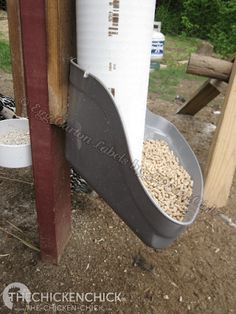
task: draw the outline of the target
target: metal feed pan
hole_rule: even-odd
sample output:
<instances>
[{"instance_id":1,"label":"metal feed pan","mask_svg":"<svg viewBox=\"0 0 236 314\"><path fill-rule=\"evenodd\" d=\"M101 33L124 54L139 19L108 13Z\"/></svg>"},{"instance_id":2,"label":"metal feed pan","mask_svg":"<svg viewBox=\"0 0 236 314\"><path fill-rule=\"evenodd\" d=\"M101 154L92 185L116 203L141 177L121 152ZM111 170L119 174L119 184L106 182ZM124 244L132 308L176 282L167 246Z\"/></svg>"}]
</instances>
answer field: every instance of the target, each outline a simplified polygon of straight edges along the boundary
<instances>
[{"instance_id":1,"label":"metal feed pan","mask_svg":"<svg viewBox=\"0 0 236 314\"><path fill-rule=\"evenodd\" d=\"M146 189L138 176L131 160L124 128L113 97L98 79L80 69L73 59L71 63L70 84L70 100L66 142L66 155L69 162L87 181L93 188L111 207L142 241L154 248L164 248L171 244L184 229L194 221L199 210L202 201L203 185L202 173L198 162L192 150L184 138L174 125L165 119L147 111L145 137L147 139L164 139L179 158L181 163L191 176L193 181L193 193L187 213L183 222L179 222L169 217L153 199Z\"/></svg>"}]
</instances>

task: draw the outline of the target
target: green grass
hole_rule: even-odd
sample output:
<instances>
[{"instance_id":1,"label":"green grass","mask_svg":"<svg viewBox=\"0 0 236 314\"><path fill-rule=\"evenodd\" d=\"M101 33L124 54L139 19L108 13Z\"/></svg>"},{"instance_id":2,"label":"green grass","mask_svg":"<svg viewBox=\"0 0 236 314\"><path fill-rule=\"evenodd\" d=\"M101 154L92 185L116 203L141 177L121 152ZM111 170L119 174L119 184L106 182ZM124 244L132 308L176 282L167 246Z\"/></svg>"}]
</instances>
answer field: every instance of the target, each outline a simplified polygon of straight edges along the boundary
<instances>
[{"instance_id":1,"label":"green grass","mask_svg":"<svg viewBox=\"0 0 236 314\"><path fill-rule=\"evenodd\" d=\"M158 95L161 99L169 101L173 101L175 97L178 93L177 89L182 80L197 81L204 81L204 78L186 74L186 70L187 64L183 65L178 63L178 61L183 61L189 59L190 54L196 52L198 46L201 41L199 39L182 37L183 36L166 36L165 49L164 53L164 57L161 63L167 65L167 68L157 70L153 71L150 75L149 90L150 92Z\"/></svg>"},{"instance_id":2,"label":"green grass","mask_svg":"<svg viewBox=\"0 0 236 314\"><path fill-rule=\"evenodd\" d=\"M171 36L167 35L166 37L165 46L165 52L164 57L162 61L162 63L166 64L170 66L176 65L178 61L187 60L189 59L190 54L196 52L198 46L200 43L202 41L196 38L191 38L180 36Z\"/></svg>"},{"instance_id":3,"label":"green grass","mask_svg":"<svg viewBox=\"0 0 236 314\"><path fill-rule=\"evenodd\" d=\"M149 91L158 95L162 100L172 101L178 93L177 90L178 85L180 84L182 80L191 80L195 81L204 80L204 78L199 77L186 74L186 65L179 65L177 61L188 60L191 53L196 52L198 44L201 42L199 39L182 37L183 36L166 36L165 53L163 58L162 63L167 65L167 69L156 70L150 74L150 80ZM0 69L1 69L9 73L11 72L11 63L9 43L4 39L2 34L0 32Z\"/></svg>"},{"instance_id":4,"label":"green grass","mask_svg":"<svg viewBox=\"0 0 236 314\"><path fill-rule=\"evenodd\" d=\"M197 81L204 81L205 79L201 77L186 74L186 66L182 65L177 65L179 66L171 66L165 69L157 70L151 73L150 77L149 86L149 91L156 94L162 99L168 101L173 101L175 97L178 93L177 89L182 80Z\"/></svg>"},{"instance_id":5,"label":"green grass","mask_svg":"<svg viewBox=\"0 0 236 314\"><path fill-rule=\"evenodd\" d=\"M4 39L3 38L1 32L0 34L0 69L4 70L6 72L10 73L11 71L11 63L10 50L9 43Z\"/></svg>"}]
</instances>

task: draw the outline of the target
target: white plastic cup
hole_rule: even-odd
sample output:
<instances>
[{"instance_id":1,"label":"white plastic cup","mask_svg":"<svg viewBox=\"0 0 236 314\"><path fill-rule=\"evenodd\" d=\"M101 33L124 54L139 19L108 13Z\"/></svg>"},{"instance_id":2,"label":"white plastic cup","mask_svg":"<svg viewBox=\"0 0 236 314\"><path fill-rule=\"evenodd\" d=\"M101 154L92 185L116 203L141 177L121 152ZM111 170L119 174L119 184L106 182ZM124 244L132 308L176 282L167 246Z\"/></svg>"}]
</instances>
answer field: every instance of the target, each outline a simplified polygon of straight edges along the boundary
<instances>
[{"instance_id":1,"label":"white plastic cup","mask_svg":"<svg viewBox=\"0 0 236 314\"><path fill-rule=\"evenodd\" d=\"M11 168L20 168L27 167L32 165L31 148L31 144L13 145L0 144L0 167ZM12 131L18 130L25 131L29 131L29 124L28 119L11 119L7 120L0 121L0 137L1 137Z\"/></svg>"},{"instance_id":2,"label":"white plastic cup","mask_svg":"<svg viewBox=\"0 0 236 314\"><path fill-rule=\"evenodd\" d=\"M92 74L102 81L104 85L108 88L114 97L125 129L132 159L140 164L142 153L144 135L147 98L152 37L155 8L156 0L101 0L97 1L91 0L77 0L76 4L77 22L77 61L79 66L86 71Z\"/></svg>"}]
</instances>

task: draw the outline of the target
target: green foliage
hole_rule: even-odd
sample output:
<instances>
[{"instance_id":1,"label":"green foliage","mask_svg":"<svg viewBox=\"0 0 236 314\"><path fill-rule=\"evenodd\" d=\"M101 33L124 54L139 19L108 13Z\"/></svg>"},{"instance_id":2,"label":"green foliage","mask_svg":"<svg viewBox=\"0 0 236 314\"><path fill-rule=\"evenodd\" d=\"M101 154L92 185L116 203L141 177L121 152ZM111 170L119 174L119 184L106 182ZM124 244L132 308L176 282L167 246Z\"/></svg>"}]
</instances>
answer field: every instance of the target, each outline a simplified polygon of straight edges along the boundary
<instances>
[{"instance_id":1,"label":"green foliage","mask_svg":"<svg viewBox=\"0 0 236 314\"><path fill-rule=\"evenodd\" d=\"M3 38L2 40L0 35L0 69L4 70L5 71L10 73L11 71L11 63L10 50L9 45Z\"/></svg>"},{"instance_id":2,"label":"green foliage","mask_svg":"<svg viewBox=\"0 0 236 314\"><path fill-rule=\"evenodd\" d=\"M173 34L171 35L179 34L181 31L181 15L174 11L175 10L171 10L165 5L160 5L157 10L156 15L156 20L162 22L162 32L166 34Z\"/></svg>"},{"instance_id":3,"label":"green foliage","mask_svg":"<svg viewBox=\"0 0 236 314\"><path fill-rule=\"evenodd\" d=\"M178 0L176 1L170 0L168 1L159 1L159 5L157 9L156 19L162 21L163 31L166 34L182 34L199 38L209 40L213 43L217 52L224 56L226 56L236 51L236 0Z\"/></svg>"},{"instance_id":4,"label":"green foliage","mask_svg":"<svg viewBox=\"0 0 236 314\"><path fill-rule=\"evenodd\" d=\"M188 35L198 37L203 39L207 39L211 31L212 27L216 22L218 18L218 14L219 10L220 2L219 0L184 0L183 3L182 22L183 28Z\"/></svg>"},{"instance_id":5,"label":"green foliage","mask_svg":"<svg viewBox=\"0 0 236 314\"><path fill-rule=\"evenodd\" d=\"M217 23L213 27L209 37L214 44L216 51L217 51L224 56L226 56L232 53L236 52L236 1L230 1L223 1L220 7Z\"/></svg>"}]
</instances>

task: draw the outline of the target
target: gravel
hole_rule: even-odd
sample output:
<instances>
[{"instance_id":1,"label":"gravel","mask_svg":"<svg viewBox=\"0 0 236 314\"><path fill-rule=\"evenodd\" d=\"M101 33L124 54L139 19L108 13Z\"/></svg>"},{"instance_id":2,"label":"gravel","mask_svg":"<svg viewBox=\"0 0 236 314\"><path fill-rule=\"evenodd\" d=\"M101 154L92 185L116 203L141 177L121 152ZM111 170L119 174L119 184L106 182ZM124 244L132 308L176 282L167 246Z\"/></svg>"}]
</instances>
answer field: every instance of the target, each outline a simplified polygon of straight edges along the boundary
<instances>
[{"instance_id":1,"label":"gravel","mask_svg":"<svg viewBox=\"0 0 236 314\"><path fill-rule=\"evenodd\" d=\"M9 131L7 134L0 136L0 144L9 145L19 145L30 144L30 136L29 131L17 130L11 130L13 131Z\"/></svg>"},{"instance_id":2,"label":"gravel","mask_svg":"<svg viewBox=\"0 0 236 314\"><path fill-rule=\"evenodd\" d=\"M182 221L187 211L192 193L193 182L190 175L188 173L180 164L178 159L170 149L168 145L165 141L155 140L148 140L144 142L144 145L141 176L145 186L155 200L169 216L179 221Z\"/></svg>"}]
</instances>

